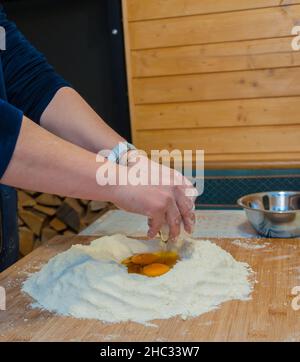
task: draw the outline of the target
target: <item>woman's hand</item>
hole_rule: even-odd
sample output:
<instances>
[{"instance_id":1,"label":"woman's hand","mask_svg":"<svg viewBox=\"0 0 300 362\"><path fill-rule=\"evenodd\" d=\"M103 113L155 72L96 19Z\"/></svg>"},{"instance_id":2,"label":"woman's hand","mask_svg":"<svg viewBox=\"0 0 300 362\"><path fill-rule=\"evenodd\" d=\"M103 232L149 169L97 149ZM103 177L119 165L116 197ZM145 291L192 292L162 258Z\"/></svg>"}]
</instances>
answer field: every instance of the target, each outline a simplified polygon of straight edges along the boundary
<instances>
[{"instance_id":1,"label":"woman's hand","mask_svg":"<svg viewBox=\"0 0 300 362\"><path fill-rule=\"evenodd\" d=\"M169 226L170 233L169 235L170 239L175 239L180 233L181 222L184 220L184 225L187 232L191 232L193 224L194 216L193 204L191 200L185 200L186 198L177 186L133 186L129 185L123 186L116 186L112 200L116 206L127 211L144 215L148 217L149 221L149 229L148 236L153 239L165 223Z\"/></svg>"},{"instance_id":2,"label":"woman's hand","mask_svg":"<svg viewBox=\"0 0 300 362\"><path fill-rule=\"evenodd\" d=\"M190 181L177 171L164 166L150 160L144 156L138 156L132 151L133 158L128 157L128 185L124 186L117 186L114 193L114 203L122 209L147 216L149 220L149 230L148 235L151 239L157 234L164 224L169 225L169 235L170 239L175 239L180 233L181 223L183 224L186 231L191 234L195 222L194 205L194 200L197 195L197 191L190 182ZM139 173L139 180L145 184L142 185L132 185L129 177L136 173Z\"/></svg>"}]
</instances>

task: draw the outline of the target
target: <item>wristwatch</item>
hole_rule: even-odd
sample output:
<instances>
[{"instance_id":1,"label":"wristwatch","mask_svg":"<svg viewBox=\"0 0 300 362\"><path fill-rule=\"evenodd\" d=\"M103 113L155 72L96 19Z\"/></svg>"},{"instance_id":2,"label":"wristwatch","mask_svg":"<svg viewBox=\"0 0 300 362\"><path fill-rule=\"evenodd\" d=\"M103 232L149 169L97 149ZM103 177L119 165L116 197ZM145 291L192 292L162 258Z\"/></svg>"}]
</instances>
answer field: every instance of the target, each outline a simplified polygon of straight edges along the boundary
<instances>
[{"instance_id":1,"label":"wristwatch","mask_svg":"<svg viewBox=\"0 0 300 362\"><path fill-rule=\"evenodd\" d=\"M119 142L111 151L107 158L110 161L119 164L122 157L124 155L129 151L132 150L136 150L136 147L128 142L124 141L125 142Z\"/></svg>"}]
</instances>

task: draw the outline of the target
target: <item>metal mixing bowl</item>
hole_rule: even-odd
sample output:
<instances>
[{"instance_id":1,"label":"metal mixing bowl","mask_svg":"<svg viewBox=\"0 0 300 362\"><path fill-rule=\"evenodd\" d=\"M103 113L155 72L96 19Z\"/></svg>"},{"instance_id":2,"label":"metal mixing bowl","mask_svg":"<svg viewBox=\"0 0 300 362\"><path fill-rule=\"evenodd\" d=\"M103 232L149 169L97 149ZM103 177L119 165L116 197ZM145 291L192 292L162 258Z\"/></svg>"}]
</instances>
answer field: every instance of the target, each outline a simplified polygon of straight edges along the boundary
<instances>
[{"instance_id":1,"label":"metal mixing bowl","mask_svg":"<svg viewBox=\"0 0 300 362\"><path fill-rule=\"evenodd\" d=\"M258 233L266 237L277 238L291 238L300 236L300 192L286 191L274 191L270 192L266 192L250 194L240 198L237 202L245 211L249 221Z\"/></svg>"}]
</instances>

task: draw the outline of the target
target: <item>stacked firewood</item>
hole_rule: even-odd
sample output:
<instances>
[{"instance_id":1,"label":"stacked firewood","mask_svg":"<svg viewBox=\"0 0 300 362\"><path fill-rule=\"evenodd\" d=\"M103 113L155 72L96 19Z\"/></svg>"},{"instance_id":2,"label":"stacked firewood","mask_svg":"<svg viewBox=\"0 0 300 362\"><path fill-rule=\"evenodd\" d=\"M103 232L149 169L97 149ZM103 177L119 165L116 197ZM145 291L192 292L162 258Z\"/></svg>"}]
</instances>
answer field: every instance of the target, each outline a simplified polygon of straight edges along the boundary
<instances>
[{"instance_id":1,"label":"stacked firewood","mask_svg":"<svg viewBox=\"0 0 300 362\"><path fill-rule=\"evenodd\" d=\"M110 207L107 203L102 202L64 198L54 195L32 192L30 191L18 190L18 221L19 225L20 255L25 256L42 243L47 241L57 235L63 235L67 236L77 234L89 225L94 221Z\"/></svg>"}]
</instances>

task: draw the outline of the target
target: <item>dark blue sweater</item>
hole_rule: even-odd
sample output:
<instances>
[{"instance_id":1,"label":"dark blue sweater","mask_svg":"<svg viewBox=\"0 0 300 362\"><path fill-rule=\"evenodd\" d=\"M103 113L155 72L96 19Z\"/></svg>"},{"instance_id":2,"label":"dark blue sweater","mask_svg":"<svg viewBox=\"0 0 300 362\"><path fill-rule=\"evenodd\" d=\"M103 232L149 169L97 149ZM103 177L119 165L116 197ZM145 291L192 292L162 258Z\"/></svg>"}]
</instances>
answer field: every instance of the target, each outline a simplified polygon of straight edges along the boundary
<instances>
[{"instance_id":1,"label":"dark blue sweater","mask_svg":"<svg viewBox=\"0 0 300 362\"><path fill-rule=\"evenodd\" d=\"M0 179L7 167L13 154L21 126L23 114L38 123L43 112L55 94L62 86L70 86L65 80L61 78L47 62L44 56L31 45L20 32L14 23L8 20L1 4L0 7L0 25L6 30L6 50L1 51L0 68Z\"/></svg>"}]
</instances>

